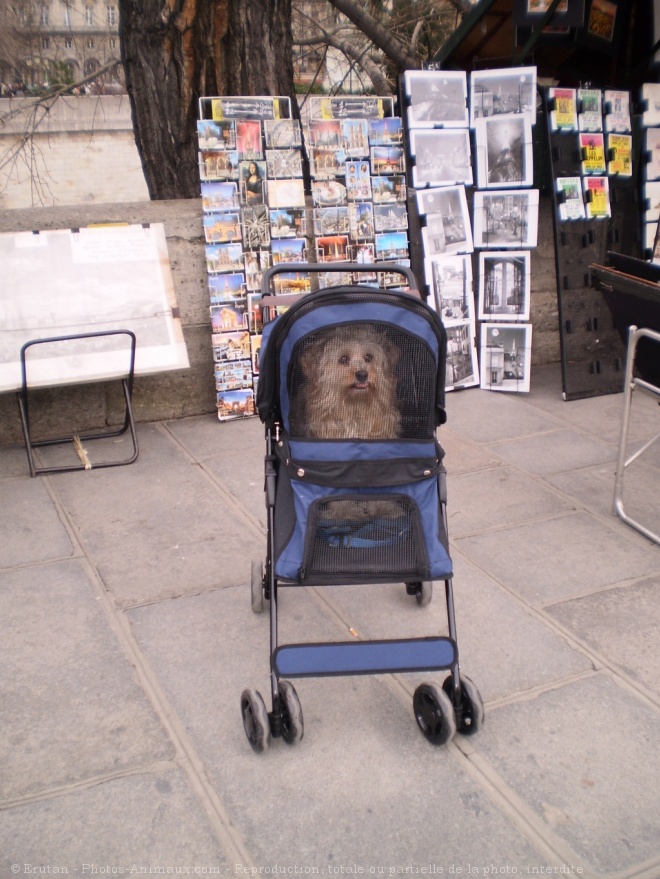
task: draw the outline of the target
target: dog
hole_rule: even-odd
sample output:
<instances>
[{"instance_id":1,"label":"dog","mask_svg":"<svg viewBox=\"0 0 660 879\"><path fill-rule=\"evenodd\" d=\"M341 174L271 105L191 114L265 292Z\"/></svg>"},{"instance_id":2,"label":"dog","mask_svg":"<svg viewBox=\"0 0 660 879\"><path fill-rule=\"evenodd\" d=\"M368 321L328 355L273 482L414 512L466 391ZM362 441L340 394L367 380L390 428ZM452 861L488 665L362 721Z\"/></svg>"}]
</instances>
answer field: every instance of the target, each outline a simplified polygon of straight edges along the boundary
<instances>
[{"instance_id":1,"label":"dog","mask_svg":"<svg viewBox=\"0 0 660 879\"><path fill-rule=\"evenodd\" d=\"M298 360L302 381L293 399L290 419L292 435L320 439L395 439L401 435L401 418L397 395L397 381L394 370L399 358L399 349L390 342L385 335L366 326L346 325L319 332L305 348ZM396 518L401 515L401 508L395 501L379 500L374 494L373 499L358 498L328 502L326 517L332 520L356 523L381 518Z\"/></svg>"},{"instance_id":2,"label":"dog","mask_svg":"<svg viewBox=\"0 0 660 879\"><path fill-rule=\"evenodd\" d=\"M397 439L401 433L401 417L397 396L397 381L394 371L399 355L398 348L390 343L385 335L363 325L344 325L319 332L310 342L300 356L299 361L302 383L294 395L291 412L291 435L322 439Z\"/></svg>"}]
</instances>

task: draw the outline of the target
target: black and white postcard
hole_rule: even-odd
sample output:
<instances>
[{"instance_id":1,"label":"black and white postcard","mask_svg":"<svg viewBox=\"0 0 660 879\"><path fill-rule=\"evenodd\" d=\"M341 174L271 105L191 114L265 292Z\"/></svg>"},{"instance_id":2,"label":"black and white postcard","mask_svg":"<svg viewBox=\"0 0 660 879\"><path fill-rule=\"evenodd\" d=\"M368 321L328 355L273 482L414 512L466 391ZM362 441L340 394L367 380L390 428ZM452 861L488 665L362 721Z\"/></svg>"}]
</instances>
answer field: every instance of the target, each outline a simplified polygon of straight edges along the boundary
<instances>
[{"instance_id":1,"label":"black and white postcard","mask_svg":"<svg viewBox=\"0 0 660 879\"><path fill-rule=\"evenodd\" d=\"M473 251L473 240L464 185L421 190L417 192L418 212L426 217L426 224L422 230L426 256L450 253L467 253Z\"/></svg>"},{"instance_id":2,"label":"black and white postcard","mask_svg":"<svg viewBox=\"0 0 660 879\"><path fill-rule=\"evenodd\" d=\"M294 178L303 176L302 169L302 158L301 151L297 149L283 149L273 150L269 149L265 152L266 160L267 174L269 178Z\"/></svg>"},{"instance_id":3,"label":"black and white postcard","mask_svg":"<svg viewBox=\"0 0 660 879\"><path fill-rule=\"evenodd\" d=\"M290 119L270 119L264 121L264 131L266 147L272 149L281 149L301 147L302 141L300 124L298 120Z\"/></svg>"},{"instance_id":4,"label":"black and white postcard","mask_svg":"<svg viewBox=\"0 0 660 879\"><path fill-rule=\"evenodd\" d=\"M480 191L475 192L473 206L473 225L474 247L479 248L489 248L493 249L515 247L520 249L536 247L538 230L539 190L501 190L488 192Z\"/></svg>"},{"instance_id":5,"label":"black and white postcard","mask_svg":"<svg viewBox=\"0 0 660 879\"><path fill-rule=\"evenodd\" d=\"M537 67L520 67L489 70L473 71L470 76L470 123L473 128L477 119L506 114L521 114L527 117L533 126L536 121L536 101Z\"/></svg>"},{"instance_id":6,"label":"black and white postcard","mask_svg":"<svg viewBox=\"0 0 660 879\"><path fill-rule=\"evenodd\" d=\"M509 325L502 323L482 323L480 340L481 388L489 390L511 392L529 392L530 386L532 324Z\"/></svg>"},{"instance_id":7,"label":"black and white postcard","mask_svg":"<svg viewBox=\"0 0 660 879\"><path fill-rule=\"evenodd\" d=\"M246 250L257 250L268 246L270 239L270 223L268 213L268 209L266 205L256 205L253 207L244 207L241 213L243 228L243 242Z\"/></svg>"},{"instance_id":8,"label":"black and white postcard","mask_svg":"<svg viewBox=\"0 0 660 879\"><path fill-rule=\"evenodd\" d=\"M475 124L476 146L477 185L481 188L516 187L531 186L533 182L533 151L531 125L528 119L521 115L501 115L492 117L477 119Z\"/></svg>"},{"instance_id":9,"label":"black and white postcard","mask_svg":"<svg viewBox=\"0 0 660 879\"><path fill-rule=\"evenodd\" d=\"M247 251L244 255L244 263L246 287L248 291L256 291L261 289L261 282L264 271L271 266L271 256L270 251L263 250L261 251Z\"/></svg>"},{"instance_id":10,"label":"black and white postcard","mask_svg":"<svg viewBox=\"0 0 660 879\"><path fill-rule=\"evenodd\" d=\"M414 188L427 186L442 186L460 183L471 185L473 181L469 129L447 129L449 130L410 131L410 149L415 161L412 170Z\"/></svg>"},{"instance_id":11,"label":"black and white postcard","mask_svg":"<svg viewBox=\"0 0 660 879\"><path fill-rule=\"evenodd\" d=\"M528 320L530 311L530 251L482 251L479 255L479 299L478 316L479 320L513 321Z\"/></svg>"},{"instance_id":12,"label":"black and white postcard","mask_svg":"<svg viewBox=\"0 0 660 879\"><path fill-rule=\"evenodd\" d=\"M475 325L470 319L452 324L447 327L447 351L445 381L446 391L479 385L479 369L475 341Z\"/></svg>"},{"instance_id":13,"label":"black and white postcard","mask_svg":"<svg viewBox=\"0 0 660 879\"><path fill-rule=\"evenodd\" d=\"M472 260L469 254L450 254L425 259L425 278L431 293L432 302L446 326L475 319L472 268Z\"/></svg>"},{"instance_id":14,"label":"black and white postcard","mask_svg":"<svg viewBox=\"0 0 660 879\"><path fill-rule=\"evenodd\" d=\"M432 128L437 127L452 128L467 127L469 123L467 104L467 79L465 71L405 71L404 76L404 85L409 104L407 111L408 124L410 128Z\"/></svg>"}]
</instances>

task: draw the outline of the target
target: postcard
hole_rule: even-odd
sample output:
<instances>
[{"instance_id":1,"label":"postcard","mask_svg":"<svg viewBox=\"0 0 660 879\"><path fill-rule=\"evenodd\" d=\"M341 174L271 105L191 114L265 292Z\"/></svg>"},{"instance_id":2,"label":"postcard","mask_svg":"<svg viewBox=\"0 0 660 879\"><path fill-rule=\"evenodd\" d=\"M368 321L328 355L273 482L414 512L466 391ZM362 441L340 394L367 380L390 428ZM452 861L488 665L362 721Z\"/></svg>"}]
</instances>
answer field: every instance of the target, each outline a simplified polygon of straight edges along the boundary
<instances>
[{"instance_id":1,"label":"postcard","mask_svg":"<svg viewBox=\"0 0 660 879\"><path fill-rule=\"evenodd\" d=\"M472 184L473 180L469 131L465 129L451 129L427 131L410 131L410 151L415 160L412 170L414 187L418 188L426 186L441 186L459 183Z\"/></svg>"},{"instance_id":2,"label":"postcard","mask_svg":"<svg viewBox=\"0 0 660 879\"><path fill-rule=\"evenodd\" d=\"M197 120L198 144L200 150L234 150L236 147L236 135L235 122L231 120L214 121L208 120Z\"/></svg>"},{"instance_id":3,"label":"postcard","mask_svg":"<svg viewBox=\"0 0 660 879\"><path fill-rule=\"evenodd\" d=\"M478 248L490 248L495 249L511 247L524 248L536 247L538 230L539 190L497 191L475 192L473 207L473 224L474 246Z\"/></svg>"},{"instance_id":4,"label":"postcard","mask_svg":"<svg viewBox=\"0 0 660 879\"><path fill-rule=\"evenodd\" d=\"M244 253L244 265L246 284L247 291L253 291L260 290L264 271L271 266L271 251L263 250L261 251L248 251Z\"/></svg>"},{"instance_id":5,"label":"postcard","mask_svg":"<svg viewBox=\"0 0 660 879\"><path fill-rule=\"evenodd\" d=\"M238 188L236 182L230 181L201 181L202 210L205 212L228 210L239 207L238 198Z\"/></svg>"},{"instance_id":6,"label":"postcard","mask_svg":"<svg viewBox=\"0 0 660 879\"><path fill-rule=\"evenodd\" d=\"M641 96L643 108L642 119L642 125L646 127L653 126L660 126L660 83L642 83L642 89Z\"/></svg>"},{"instance_id":7,"label":"postcard","mask_svg":"<svg viewBox=\"0 0 660 879\"><path fill-rule=\"evenodd\" d=\"M576 220L585 218L585 210L583 198L581 177L576 176L572 177L560 177L556 179L558 212L560 221Z\"/></svg>"},{"instance_id":8,"label":"postcard","mask_svg":"<svg viewBox=\"0 0 660 879\"><path fill-rule=\"evenodd\" d=\"M289 262L298 263L307 261L306 253L307 243L307 239L281 238L272 240L271 245L272 264L276 265Z\"/></svg>"},{"instance_id":9,"label":"postcard","mask_svg":"<svg viewBox=\"0 0 660 879\"><path fill-rule=\"evenodd\" d=\"M214 333L212 337L213 353L215 362L232 361L241 360L250 358L250 354L249 331L243 331Z\"/></svg>"},{"instance_id":10,"label":"postcard","mask_svg":"<svg viewBox=\"0 0 660 879\"><path fill-rule=\"evenodd\" d=\"M591 5L588 16L586 29L588 34L605 41L611 43L614 37L615 25L618 8L616 3L611 0L591 0Z\"/></svg>"},{"instance_id":11,"label":"postcard","mask_svg":"<svg viewBox=\"0 0 660 879\"><path fill-rule=\"evenodd\" d=\"M478 319L491 321L495 320L504 321L528 320L530 311L530 251L482 251L479 255L479 296Z\"/></svg>"},{"instance_id":12,"label":"postcard","mask_svg":"<svg viewBox=\"0 0 660 879\"><path fill-rule=\"evenodd\" d=\"M235 272L243 270L243 251L242 244L238 243L227 243L215 245L206 245L205 250L207 269L209 273Z\"/></svg>"},{"instance_id":13,"label":"postcard","mask_svg":"<svg viewBox=\"0 0 660 879\"><path fill-rule=\"evenodd\" d=\"M611 216L611 210L609 196L609 185L608 178L603 176L583 177L583 185L586 215L588 219L597 218L606 218Z\"/></svg>"},{"instance_id":14,"label":"postcard","mask_svg":"<svg viewBox=\"0 0 660 879\"><path fill-rule=\"evenodd\" d=\"M219 304L245 298L246 291L245 280L245 275L241 272L210 275L208 279L209 296L211 305L219 305Z\"/></svg>"},{"instance_id":15,"label":"postcard","mask_svg":"<svg viewBox=\"0 0 660 879\"><path fill-rule=\"evenodd\" d=\"M315 235L347 234L350 230L350 225L348 207L344 206L321 208L315 208L313 211L313 226ZM357 205L352 205L352 207L357 207Z\"/></svg>"},{"instance_id":16,"label":"postcard","mask_svg":"<svg viewBox=\"0 0 660 879\"><path fill-rule=\"evenodd\" d=\"M480 382L478 362L475 341L475 326L473 321L465 320L447 326L447 351L445 381L445 389L450 391L456 389L478 386Z\"/></svg>"},{"instance_id":17,"label":"postcard","mask_svg":"<svg viewBox=\"0 0 660 879\"><path fill-rule=\"evenodd\" d=\"M660 218L660 181L653 181L644 183L643 196L645 203L645 213L644 218L646 223L653 222L657 222Z\"/></svg>"},{"instance_id":18,"label":"postcard","mask_svg":"<svg viewBox=\"0 0 660 879\"><path fill-rule=\"evenodd\" d=\"M398 262L404 259L409 259L408 237L406 232L390 232L376 235L375 242L375 252L377 261L389 261Z\"/></svg>"},{"instance_id":19,"label":"postcard","mask_svg":"<svg viewBox=\"0 0 660 879\"><path fill-rule=\"evenodd\" d=\"M347 200L346 186L335 180L314 180L312 183L312 196L314 204L319 207L342 205L346 204ZM302 206L304 206L304 189L303 192L303 201Z\"/></svg>"},{"instance_id":20,"label":"postcard","mask_svg":"<svg viewBox=\"0 0 660 879\"><path fill-rule=\"evenodd\" d=\"M405 176L382 176L372 177L371 181L374 205L388 205L406 202L407 192Z\"/></svg>"},{"instance_id":21,"label":"postcard","mask_svg":"<svg viewBox=\"0 0 660 879\"><path fill-rule=\"evenodd\" d=\"M409 70L404 72L404 86L406 95L409 100L407 111L408 124L410 128L432 128L436 127L453 128L467 127L469 123L467 104L467 77L465 71L429 71Z\"/></svg>"},{"instance_id":22,"label":"postcard","mask_svg":"<svg viewBox=\"0 0 660 879\"><path fill-rule=\"evenodd\" d=\"M370 152L371 170L373 175L400 174L405 173L405 157L403 148L399 147L386 147L372 147Z\"/></svg>"},{"instance_id":23,"label":"postcard","mask_svg":"<svg viewBox=\"0 0 660 879\"><path fill-rule=\"evenodd\" d=\"M220 421L227 421L255 415L255 408L254 391L251 389L241 389L239 390L221 391L217 393L217 401L218 417Z\"/></svg>"},{"instance_id":24,"label":"postcard","mask_svg":"<svg viewBox=\"0 0 660 879\"><path fill-rule=\"evenodd\" d=\"M282 179L269 181L268 186L268 204L271 209L305 207L305 196L303 180L296 178L293 179Z\"/></svg>"},{"instance_id":25,"label":"postcard","mask_svg":"<svg viewBox=\"0 0 660 879\"><path fill-rule=\"evenodd\" d=\"M277 294L285 294L294 293L305 294L311 291L311 276L307 273L295 271L297 272L285 272L273 276L272 282L274 289Z\"/></svg>"},{"instance_id":26,"label":"postcard","mask_svg":"<svg viewBox=\"0 0 660 879\"><path fill-rule=\"evenodd\" d=\"M418 212L426 217L426 226L421 230L426 247L425 256L449 253L470 253L473 249L473 239L464 186L452 186L432 189L420 190L417 194Z\"/></svg>"},{"instance_id":27,"label":"postcard","mask_svg":"<svg viewBox=\"0 0 660 879\"><path fill-rule=\"evenodd\" d=\"M632 135L613 133L607 134L607 155L608 159L607 172L610 176L616 174L628 177L632 176Z\"/></svg>"},{"instance_id":28,"label":"postcard","mask_svg":"<svg viewBox=\"0 0 660 879\"><path fill-rule=\"evenodd\" d=\"M330 235L326 236L317 237L315 241L317 257L318 263L333 262L345 262L350 261L348 248L349 246L349 237L346 235Z\"/></svg>"},{"instance_id":29,"label":"postcard","mask_svg":"<svg viewBox=\"0 0 660 879\"><path fill-rule=\"evenodd\" d=\"M367 157L369 154L369 133L368 124L366 119L345 119L342 124L343 128L343 142L346 159Z\"/></svg>"},{"instance_id":30,"label":"postcard","mask_svg":"<svg viewBox=\"0 0 660 879\"><path fill-rule=\"evenodd\" d=\"M249 359L244 361L216 363L214 368L216 389L218 391L224 391L245 388L243 389L252 388L253 377L252 370L252 365Z\"/></svg>"},{"instance_id":31,"label":"postcard","mask_svg":"<svg viewBox=\"0 0 660 879\"><path fill-rule=\"evenodd\" d=\"M306 231L306 216L304 208L282 208L269 211L270 233L272 238L305 237Z\"/></svg>"},{"instance_id":32,"label":"postcard","mask_svg":"<svg viewBox=\"0 0 660 879\"><path fill-rule=\"evenodd\" d=\"M583 174L592 174L601 175L605 173L606 169L604 141L604 137L602 133L595 132L581 133L578 136L579 145L581 160L581 170Z\"/></svg>"},{"instance_id":33,"label":"postcard","mask_svg":"<svg viewBox=\"0 0 660 879\"><path fill-rule=\"evenodd\" d=\"M602 112L602 91L599 89L577 88L578 126L580 131L602 131L603 127Z\"/></svg>"},{"instance_id":34,"label":"postcard","mask_svg":"<svg viewBox=\"0 0 660 879\"><path fill-rule=\"evenodd\" d=\"M402 204L384 205L375 204L373 207L374 227L376 232L380 232L404 230L408 228L408 214L406 205Z\"/></svg>"},{"instance_id":35,"label":"postcard","mask_svg":"<svg viewBox=\"0 0 660 879\"><path fill-rule=\"evenodd\" d=\"M548 88L547 96L550 108L550 131L574 131L578 130L577 106L577 98L576 89L558 88Z\"/></svg>"},{"instance_id":36,"label":"postcard","mask_svg":"<svg viewBox=\"0 0 660 879\"><path fill-rule=\"evenodd\" d=\"M263 329L263 312L261 304L263 296L262 292L248 292L248 323L250 333L261 333Z\"/></svg>"},{"instance_id":37,"label":"postcard","mask_svg":"<svg viewBox=\"0 0 660 879\"><path fill-rule=\"evenodd\" d=\"M297 119L268 119L264 121L264 135L267 148L276 149L282 149L300 147L302 146L302 137L300 124Z\"/></svg>"},{"instance_id":38,"label":"postcard","mask_svg":"<svg viewBox=\"0 0 660 879\"><path fill-rule=\"evenodd\" d=\"M308 124L307 133L307 139L312 146L317 147L323 147L337 149L342 149L344 145L342 122L337 119L313 119Z\"/></svg>"},{"instance_id":39,"label":"postcard","mask_svg":"<svg viewBox=\"0 0 660 879\"><path fill-rule=\"evenodd\" d=\"M345 175L345 167L346 159L344 150L321 146L319 147L313 147L310 152L310 167L312 176L316 179L331 179Z\"/></svg>"},{"instance_id":40,"label":"postcard","mask_svg":"<svg viewBox=\"0 0 660 879\"><path fill-rule=\"evenodd\" d=\"M470 76L470 123L473 128L477 119L496 115L521 114L527 116L532 126L536 123L536 97L537 71L536 67L520 67L489 70L473 71Z\"/></svg>"},{"instance_id":41,"label":"postcard","mask_svg":"<svg viewBox=\"0 0 660 879\"><path fill-rule=\"evenodd\" d=\"M660 128L647 128L645 132L645 151L644 158L646 159L645 176L647 180L655 180L660 179Z\"/></svg>"},{"instance_id":42,"label":"postcard","mask_svg":"<svg viewBox=\"0 0 660 879\"><path fill-rule=\"evenodd\" d=\"M227 212L217 212L204 214L202 218L205 238L206 242L210 244L238 241L242 240L241 224L239 211L229 211Z\"/></svg>"},{"instance_id":43,"label":"postcard","mask_svg":"<svg viewBox=\"0 0 660 879\"><path fill-rule=\"evenodd\" d=\"M606 89L604 93L605 121L605 130L609 132L631 133L631 118L630 95L629 91L611 90Z\"/></svg>"},{"instance_id":44,"label":"postcard","mask_svg":"<svg viewBox=\"0 0 660 879\"><path fill-rule=\"evenodd\" d=\"M199 171L201 180L211 180L238 179L239 167L238 153L234 150L224 151L216 150L204 150L199 153Z\"/></svg>"},{"instance_id":45,"label":"postcard","mask_svg":"<svg viewBox=\"0 0 660 879\"><path fill-rule=\"evenodd\" d=\"M533 151L531 125L528 119L521 115L501 115L477 119L475 125L476 140L477 180L479 188L529 186L533 184Z\"/></svg>"},{"instance_id":46,"label":"postcard","mask_svg":"<svg viewBox=\"0 0 660 879\"><path fill-rule=\"evenodd\" d=\"M370 168L368 161L346 161L345 166L346 195L349 202L359 200L372 199Z\"/></svg>"},{"instance_id":47,"label":"postcard","mask_svg":"<svg viewBox=\"0 0 660 879\"><path fill-rule=\"evenodd\" d=\"M475 315L474 310L472 260L469 254L440 255L425 259L425 278L431 294L433 304L446 326L467 320L474 320Z\"/></svg>"},{"instance_id":48,"label":"postcard","mask_svg":"<svg viewBox=\"0 0 660 879\"><path fill-rule=\"evenodd\" d=\"M375 232L373 206L371 202L359 202L348 205L348 210L349 228L351 240L365 240L373 239Z\"/></svg>"},{"instance_id":49,"label":"postcard","mask_svg":"<svg viewBox=\"0 0 660 879\"><path fill-rule=\"evenodd\" d=\"M237 331L243 329L248 330L247 307L247 296L245 295L239 299L230 300L217 305L210 306L211 325L213 334L223 333L227 331Z\"/></svg>"},{"instance_id":50,"label":"postcard","mask_svg":"<svg viewBox=\"0 0 660 879\"><path fill-rule=\"evenodd\" d=\"M239 156L239 160L249 161L263 158L263 153L261 133L261 124L259 120L248 120L244 119L236 122L236 145Z\"/></svg>"},{"instance_id":51,"label":"postcard","mask_svg":"<svg viewBox=\"0 0 660 879\"><path fill-rule=\"evenodd\" d=\"M244 207L241 212L243 232L243 241L245 249L249 250L260 249L267 246L270 241L270 224L267 205L256 205L252 207Z\"/></svg>"},{"instance_id":52,"label":"postcard","mask_svg":"<svg viewBox=\"0 0 660 879\"><path fill-rule=\"evenodd\" d=\"M371 146L403 146L404 141L403 132L403 125L401 117L388 117L381 119L368 119L369 131L369 142Z\"/></svg>"},{"instance_id":53,"label":"postcard","mask_svg":"<svg viewBox=\"0 0 660 879\"><path fill-rule=\"evenodd\" d=\"M489 390L511 392L529 392L530 385L532 324L510 325L502 323L481 323L480 350L481 376L480 387Z\"/></svg>"},{"instance_id":54,"label":"postcard","mask_svg":"<svg viewBox=\"0 0 660 879\"><path fill-rule=\"evenodd\" d=\"M297 149L279 149L275 150L269 149L265 151L267 175L270 178L294 178L303 176L302 167L302 157L301 150Z\"/></svg>"}]
</instances>

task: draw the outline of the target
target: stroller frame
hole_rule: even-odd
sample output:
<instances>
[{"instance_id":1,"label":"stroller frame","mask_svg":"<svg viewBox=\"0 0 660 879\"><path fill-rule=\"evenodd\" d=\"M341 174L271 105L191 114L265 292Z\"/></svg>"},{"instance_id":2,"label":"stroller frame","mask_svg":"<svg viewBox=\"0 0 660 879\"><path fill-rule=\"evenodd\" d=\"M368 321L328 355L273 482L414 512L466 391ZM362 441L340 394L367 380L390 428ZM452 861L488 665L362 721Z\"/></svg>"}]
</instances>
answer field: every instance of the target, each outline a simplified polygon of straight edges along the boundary
<instances>
[{"instance_id":1,"label":"stroller frame","mask_svg":"<svg viewBox=\"0 0 660 879\"><path fill-rule=\"evenodd\" d=\"M269 604L270 630L270 693L272 708L268 711L259 692L250 687L241 694L241 710L246 734L253 751L261 752L269 747L273 738L283 738L289 745L299 742L305 734L299 698L289 678L385 674L450 670L442 686L424 682L416 688L413 699L415 718L423 734L434 745L446 745L457 732L467 735L475 734L484 722L483 701L474 683L460 672L458 654L452 575L443 576L447 614L448 636L377 640L361 640L278 644L278 588L300 585L300 581L276 575L275 517L279 459L277 452L282 443L280 421L261 418L266 421L265 498L267 513L267 551L265 564L252 561L251 588L252 611L263 612L265 601ZM327 272L327 264L285 264L268 269L263 276L262 289L266 308L283 300L281 296L267 297L273 275L284 271ZM437 470L438 516L446 537L447 531L446 500L446 472L440 455ZM433 580L415 580L405 583L407 593L415 598L420 606L429 605L433 592ZM387 271L402 274L408 282L412 295L419 298L415 277L408 267L387 264ZM332 264L332 271L383 271L382 265ZM356 584L362 580L350 579L334 581ZM375 582L385 582L388 578L380 575ZM399 291L387 290L388 294L404 295ZM366 288L371 293L384 292Z\"/></svg>"}]
</instances>

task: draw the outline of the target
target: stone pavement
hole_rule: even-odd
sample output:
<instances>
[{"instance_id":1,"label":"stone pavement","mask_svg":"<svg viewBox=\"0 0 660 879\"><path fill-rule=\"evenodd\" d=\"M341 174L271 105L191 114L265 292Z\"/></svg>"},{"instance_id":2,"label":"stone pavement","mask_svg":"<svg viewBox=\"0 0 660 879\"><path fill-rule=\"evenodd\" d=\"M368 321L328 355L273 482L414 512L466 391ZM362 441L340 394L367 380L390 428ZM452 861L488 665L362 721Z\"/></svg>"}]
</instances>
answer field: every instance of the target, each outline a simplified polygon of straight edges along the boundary
<instances>
[{"instance_id":1,"label":"stone pavement","mask_svg":"<svg viewBox=\"0 0 660 879\"><path fill-rule=\"evenodd\" d=\"M563 403L559 367L536 368L527 396L471 390L448 395L448 424L440 432L449 474L449 521L462 669L476 682L486 703L486 722L479 734L436 749L419 733L412 712L412 690L426 675L310 679L296 682L305 718L305 739L293 748L278 740L264 755L253 754L242 729L238 698L245 686L257 686L269 701L268 619L250 610L249 561L264 557L263 432L257 419L220 425L212 415L138 426L141 454L133 466L30 477L23 447L0 446L0 654L2 658L0 717L0 878L29 875L383 875L571 875L658 879L660 869L660 549L611 514L622 397L618 395ZM428 608L420 608L401 585L281 590L281 640L345 639L350 628L367 638L433 634L446 629L446 613L440 588ZM654 447L628 471L625 491L629 511L660 531L660 448ZM658 430L658 405L636 399L631 440L638 444ZM115 439L106 454L124 451ZM71 452L49 449L49 460Z\"/></svg>"}]
</instances>

